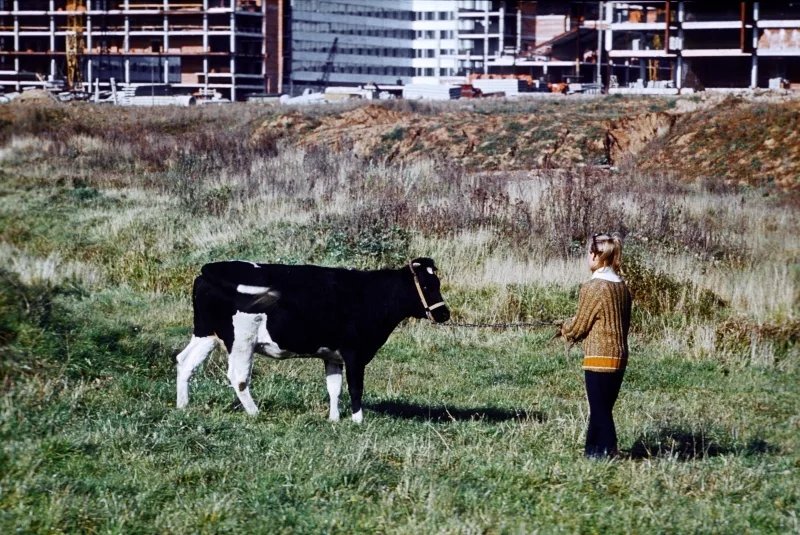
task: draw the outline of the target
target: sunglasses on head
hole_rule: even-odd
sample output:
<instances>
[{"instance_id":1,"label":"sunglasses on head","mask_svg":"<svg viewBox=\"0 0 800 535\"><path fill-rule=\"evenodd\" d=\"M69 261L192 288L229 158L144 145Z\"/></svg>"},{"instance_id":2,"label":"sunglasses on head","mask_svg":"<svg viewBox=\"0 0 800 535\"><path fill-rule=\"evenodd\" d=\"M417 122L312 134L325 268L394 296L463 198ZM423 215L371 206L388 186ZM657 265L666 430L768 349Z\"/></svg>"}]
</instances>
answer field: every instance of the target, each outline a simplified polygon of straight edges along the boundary
<instances>
[{"instance_id":1,"label":"sunglasses on head","mask_svg":"<svg viewBox=\"0 0 800 535\"><path fill-rule=\"evenodd\" d=\"M601 238L600 240L596 239L599 237L608 236L608 233L594 233L592 236L592 240L590 248L590 252L594 255L598 255L602 252L599 248L598 243L610 241L610 238Z\"/></svg>"}]
</instances>

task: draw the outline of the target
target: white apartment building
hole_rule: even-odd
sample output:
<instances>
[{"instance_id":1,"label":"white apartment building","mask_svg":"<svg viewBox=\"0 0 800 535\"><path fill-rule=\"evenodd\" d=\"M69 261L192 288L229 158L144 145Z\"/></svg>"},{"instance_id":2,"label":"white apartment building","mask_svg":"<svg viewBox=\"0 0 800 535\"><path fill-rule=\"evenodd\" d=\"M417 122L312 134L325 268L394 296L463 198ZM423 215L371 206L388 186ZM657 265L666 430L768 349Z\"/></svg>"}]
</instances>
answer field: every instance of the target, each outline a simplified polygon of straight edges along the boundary
<instances>
[{"instance_id":1,"label":"white apartment building","mask_svg":"<svg viewBox=\"0 0 800 535\"><path fill-rule=\"evenodd\" d=\"M291 0L292 84L317 86L351 84L403 84L465 77L472 72L484 72L489 61L500 56L508 48L512 54L519 49L519 43L507 37L516 34L515 28L509 28L517 19L518 11L508 9L507 4L517 5L514 0Z\"/></svg>"}]
</instances>

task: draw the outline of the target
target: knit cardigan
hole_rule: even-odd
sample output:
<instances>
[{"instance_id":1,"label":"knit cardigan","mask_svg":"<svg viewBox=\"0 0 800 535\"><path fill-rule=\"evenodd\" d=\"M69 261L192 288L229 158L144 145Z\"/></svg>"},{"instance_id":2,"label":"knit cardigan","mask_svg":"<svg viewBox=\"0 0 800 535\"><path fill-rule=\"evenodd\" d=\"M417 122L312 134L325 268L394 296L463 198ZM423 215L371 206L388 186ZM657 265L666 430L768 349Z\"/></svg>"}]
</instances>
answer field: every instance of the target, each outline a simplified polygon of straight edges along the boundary
<instances>
[{"instance_id":1,"label":"knit cardigan","mask_svg":"<svg viewBox=\"0 0 800 535\"><path fill-rule=\"evenodd\" d=\"M612 372L625 369L628 357L627 337L630 324L632 298L625 282L612 282L598 278L590 280L581 287L577 312L575 317L565 322L560 330L563 337L570 342L583 340L583 348L584 352L583 369L593 371Z\"/></svg>"}]
</instances>

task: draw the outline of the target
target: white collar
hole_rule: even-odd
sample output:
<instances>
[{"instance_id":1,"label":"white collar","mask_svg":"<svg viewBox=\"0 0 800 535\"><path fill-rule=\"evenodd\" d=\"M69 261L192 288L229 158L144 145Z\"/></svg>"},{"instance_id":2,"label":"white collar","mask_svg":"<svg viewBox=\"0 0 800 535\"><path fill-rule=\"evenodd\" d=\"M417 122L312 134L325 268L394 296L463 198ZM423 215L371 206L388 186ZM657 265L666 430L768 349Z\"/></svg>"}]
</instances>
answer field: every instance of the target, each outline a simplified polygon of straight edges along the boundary
<instances>
[{"instance_id":1,"label":"white collar","mask_svg":"<svg viewBox=\"0 0 800 535\"><path fill-rule=\"evenodd\" d=\"M599 268L592 273L591 279L600 279L612 282L622 282L622 280L613 269L611 266L606 266Z\"/></svg>"}]
</instances>

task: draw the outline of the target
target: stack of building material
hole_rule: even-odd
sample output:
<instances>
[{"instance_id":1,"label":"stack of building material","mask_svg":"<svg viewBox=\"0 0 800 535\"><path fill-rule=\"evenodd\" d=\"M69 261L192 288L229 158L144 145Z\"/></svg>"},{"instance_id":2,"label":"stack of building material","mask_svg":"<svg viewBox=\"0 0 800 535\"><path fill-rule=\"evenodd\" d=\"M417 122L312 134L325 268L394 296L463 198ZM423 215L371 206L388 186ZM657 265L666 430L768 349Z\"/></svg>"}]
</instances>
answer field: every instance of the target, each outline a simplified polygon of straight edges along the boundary
<instances>
[{"instance_id":1,"label":"stack of building material","mask_svg":"<svg viewBox=\"0 0 800 535\"><path fill-rule=\"evenodd\" d=\"M531 90L529 84L524 80L512 78L506 79L477 79L473 80L472 84L475 88L479 88L484 95L488 95L496 93L503 93L507 96L515 96L522 92L527 92Z\"/></svg>"},{"instance_id":2,"label":"stack of building material","mask_svg":"<svg viewBox=\"0 0 800 535\"><path fill-rule=\"evenodd\" d=\"M285 94L280 96L279 101L281 104L290 105L305 105L324 104L328 102L325 97L325 93L313 92L310 88L306 88L301 95L292 97Z\"/></svg>"},{"instance_id":3,"label":"stack of building material","mask_svg":"<svg viewBox=\"0 0 800 535\"><path fill-rule=\"evenodd\" d=\"M415 99L436 100L452 100L459 99L461 95L461 87L456 85L420 84L408 84L403 87L402 97L405 99L417 100Z\"/></svg>"},{"instance_id":4,"label":"stack of building material","mask_svg":"<svg viewBox=\"0 0 800 535\"><path fill-rule=\"evenodd\" d=\"M153 85L127 86L120 91L118 101L118 105L129 106L195 106L196 100L192 95L174 95L168 85L162 84L156 84Z\"/></svg>"},{"instance_id":5,"label":"stack of building material","mask_svg":"<svg viewBox=\"0 0 800 535\"><path fill-rule=\"evenodd\" d=\"M324 89L325 99L329 101L340 101L356 99L373 100L377 95L375 90L369 89L338 86L329 86Z\"/></svg>"}]
</instances>

